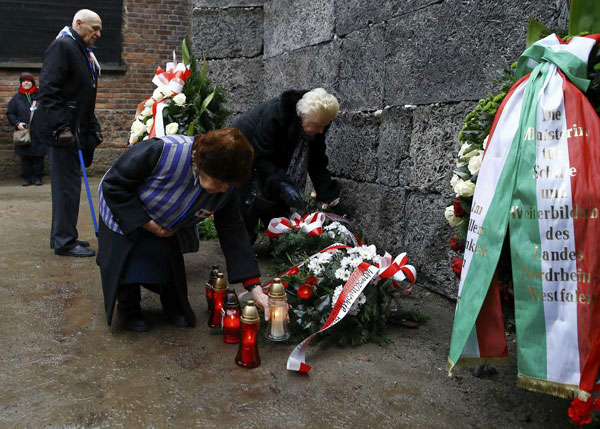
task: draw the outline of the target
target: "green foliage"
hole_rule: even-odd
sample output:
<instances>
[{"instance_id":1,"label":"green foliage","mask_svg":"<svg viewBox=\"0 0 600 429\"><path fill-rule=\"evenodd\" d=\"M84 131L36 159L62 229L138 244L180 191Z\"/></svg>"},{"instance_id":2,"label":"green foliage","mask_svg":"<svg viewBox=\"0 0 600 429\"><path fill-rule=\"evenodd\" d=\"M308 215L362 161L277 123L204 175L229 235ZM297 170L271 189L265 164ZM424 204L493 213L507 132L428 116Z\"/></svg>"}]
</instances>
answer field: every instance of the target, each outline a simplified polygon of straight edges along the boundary
<instances>
[{"instance_id":1,"label":"green foliage","mask_svg":"<svg viewBox=\"0 0 600 429\"><path fill-rule=\"evenodd\" d=\"M533 18L530 18L527 34L526 47L528 47L537 41L551 34L552 30Z\"/></svg>"},{"instance_id":2,"label":"green foliage","mask_svg":"<svg viewBox=\"0 0 600 429\"><path fill-rule=\"evenodd\" d=\"M317 236L312 236L307 234L299 229L294 229L277 238L272 239L271 244L271 253L273 257L273 263L279 267L282 266L288 267L294 265L335 242L335 240L325 233Z\"/></svg>"},{"instance_id":3,"label":"green foliage","mask_svg":"<svg viewBox=\"0 0 600 429\"><path fill-rule=\"evenodd\" d=\"M583 33L588 34L600 33L600 5L598 0L571 0L569 19L569 26L568 31L570 35L578 35Z\"/></svg>"},{"instance_id":4,"label":"green foliage","mask_svg":"<svg viewBox=\"0 0 600 429\"><path fill-rule=\"evenodd\" d=\"M218 238L217 232L214 224L214 220L210 217L208 217L198 224L197 227L200 239L203 240L210 240Z\"/></svg>"}]
</instances>

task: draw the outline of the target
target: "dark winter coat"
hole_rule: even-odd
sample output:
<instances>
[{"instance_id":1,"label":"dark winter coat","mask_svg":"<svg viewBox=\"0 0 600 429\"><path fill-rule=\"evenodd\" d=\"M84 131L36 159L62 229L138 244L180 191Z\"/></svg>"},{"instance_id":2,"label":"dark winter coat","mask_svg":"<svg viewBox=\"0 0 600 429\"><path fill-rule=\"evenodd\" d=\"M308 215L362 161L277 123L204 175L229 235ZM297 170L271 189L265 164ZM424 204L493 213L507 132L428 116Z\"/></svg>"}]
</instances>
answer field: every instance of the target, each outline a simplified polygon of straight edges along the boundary
<instances>
[{"instance_id":1,"label":"dark winter coat","mask_svg":"<svg viewBox=\"0 0 600 429\"><path fill-rule=\"evenodd\" d=\"M7 108L7 117L10 124L16 129L16 125L21 122L29 125L31 112L30 109L31 105L25 94L18 92L10 101ZM44 156L46 153L46 149L45 142L32 135L32 143L29 145L15 146L15 152L17 155L32 156ZM38 100L38 94L37 92L30 96L33 101Z\"/></svg>"},{"instance_id":2,"label":"dark winter coat","mask_svg":"<svg viewBox=\"0 0 600 429\"><path fill-rule=\"evenodd\" d=\"M113 216L124 234L112 232L100 218L97 260L101 273L107 321L110 326L116 298L116 293L125 263L135 243L149 234L142 226L151 219L138 196L138 192L157 170L164 145L161 139L151 139L138 144L124 153L114 164L106 174L101 183L103 197ZM209 204L209 211L214 212L214 220L220 242L226 260L229 283L236 283L243 280L260 276L256 258L249 241L240 213L238 191L230 188L223 199L221 193L212 194L217 204ZM198 221L194 221L197 209L191 206L184 226L173 235L178 239L181 247L174 252L170 261L164 261L171 268L177 296L187 319L192 324L196 321L187 297L187 285L184 262L181 250L182 247L198 250L197 235L193 233ZM196 242L190 245L194 237Z\"/></svg>"},{"instance_id":3,"label":"dark winter coat","mask_svg":"<svg viewBox=\"0 0 600 429\"><path fill-rule=\"evenodd\" d=\"M91 71L86 50L86 45L78 34L71 29L74 39L68 36L55 39L46 49L40 75L40 106L34 114L31 127L33 133L37 138L50 144L55 144L57 135L64 127L70 127L73 133L77 132L84 157L87 165L91 164L94 149L100 143L95 132L100 132L100 125L95 116L95 107L98 77L98 71Z\"/></svg>"},{"instance_id":4,"label":"dark winter coat","mask_svg":"<svg viewBox=\"0 0 600 429\"><path fill-rule=\"evenodd\" d=\"M286 173L296 146L303 131L301 121L296 111L296 104L307 91L303 90L287 90L279 96L263 102L236 118L232 123L232 127L236 128L242 132L252 145L254 149L254 168L268 197L276 199L279 194L281 181L288 181ZM309 143L308 162L308 173L317 193L317 197L322 201L329 202L338 196L339 186L331 177L327 170L328 160L326 153L325 137L329 126L324 133L318 135ZM241 195L243 202L246 195Z\"/></svg>"}]
</instances>

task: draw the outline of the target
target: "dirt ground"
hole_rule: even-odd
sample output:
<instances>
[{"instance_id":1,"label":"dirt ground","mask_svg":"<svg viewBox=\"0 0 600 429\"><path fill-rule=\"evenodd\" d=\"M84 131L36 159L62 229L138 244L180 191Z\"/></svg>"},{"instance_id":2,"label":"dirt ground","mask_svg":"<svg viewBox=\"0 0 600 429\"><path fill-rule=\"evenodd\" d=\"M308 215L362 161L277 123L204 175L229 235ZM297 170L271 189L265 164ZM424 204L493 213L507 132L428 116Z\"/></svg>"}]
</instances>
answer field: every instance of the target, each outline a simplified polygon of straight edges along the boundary
<instances>
[{"instance_id":1,"label":"dirt ground","mask_svg":"<svg viewBox=\"0 0 600 429\"><path fill-rule=\"evenodd\" d=\"M417 292L403 303L404 308L415 309L431 318L417 330L396 327L388 331L391 342L386 348L371 344L356 348L324 348L312 345L306 357L314 369L308 376L286 371L286 359L294 345L278 345L262 339L259 347L263 365L253 370L242 369L233 363L238 346L225 344L221 336L208 333L203 287L212 263L225 264L217 242L204 242L198 254L186 255L192 305L199 319L195 329L176 329L163 320L158 299L148 292L142 299L151 324L151 332L140 334L125 332L106 325L98 269L93 258L56 257L49 248L49 226L51 214L50 185L24 187L16 180L0 183L0 378L0 427L101 428L105 427L294 428L411 428L415 427L456 428L472 427L499 428L562 428L570 426L567 416L569 401L516 388L514 337L510 338L512 360L494 375L482 379L472 376L472 369L458 368L450 379L445 370L454 305L417 284ZM79 228L82 239L91 240L93 248L97 248L84 189L82 192ZM98 179L93 179L92 189L96 188Z\"/></svg>"}]
</instances>

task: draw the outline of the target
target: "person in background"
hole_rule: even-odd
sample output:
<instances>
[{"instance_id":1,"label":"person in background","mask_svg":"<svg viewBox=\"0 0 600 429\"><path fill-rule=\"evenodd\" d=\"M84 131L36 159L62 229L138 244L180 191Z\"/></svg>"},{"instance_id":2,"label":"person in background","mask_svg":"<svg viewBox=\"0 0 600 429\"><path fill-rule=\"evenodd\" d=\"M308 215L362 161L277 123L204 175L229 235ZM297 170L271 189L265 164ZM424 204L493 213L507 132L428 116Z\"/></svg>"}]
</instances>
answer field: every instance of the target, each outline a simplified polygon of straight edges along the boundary
<instances>
[{"instance_id":1,"label":"person in background","mask_svg":"<svg viewBox=\"0 0 600 429\"><path fill-rule=\"evenodd\" d=\"M339 105L337 99L322 88L310 90L287 90L277 97L263 102L239 116L233 121L232 126L240 130L253 146L255 155L252 178L241 188L242 213L251 241L255 241L257 234L256 228L259 218L266 226L273 217L289 215L290 208L304 209L304 202L302 196L306 186L307 175L309 175L317 195L317 199L331 206L338 204L341 188L339 183L332 179L327 169L328 159L325 153L326 149L325 137L332 120L337 116Z\"/></svg>"},{"instance_id":2,"label":"person in background","mask_svg":"<svg viewBox=\"0 0 600 429\"><path fill-rule=\"evenodd\" d=\"M37 108L38 90L33 76L30 72L25 72L20 75L19 81L20 83L17 94L10 101L7 108L7 117L10 124L17 130L22 130L29 127L32 112ZM15 145L15 153L20 156L23 175L23 186L28 186L33 183L37 186L42 185L42 178L44 167L44 156L46 153L46 147L45 142L33 137L31 143L26 145Z\"/></svg>"},{"instance_id":3,"label":"person in background","mask_svg":"<svg viewBox=\"0 0 600 429\"><path fill-rule=\"evenodd\" d=\"M52 220L50 236L50 246L58 256L90 257L95 255L95 251L89 248L89 242L78 240L77 226L81 188L80 162L77 148L81 149L85 165L91 165L94 149L103 141L99 123L95 116L95 104L100 66L91 48L101 35L102 22L99 16L91 10L84 9L76 12L71 26L62 29L55 40L46 49L40 75L40 106L36 111L32 120L31 131L34 135L41 136L47 141L51 172L52 208Z\"/></svg>"},{"instance_id":4,"label":"person in background","mask_svg":"<svg viewBox=\"0 0 600 429\"><path fill-rule=\"evenodd\" d=\"M265 316L268 320L268 300L260 287L259 268L241 217L237 185L249 175L254 151L244 136L236 129L226 128L191 137L176 135L144 140L122 154L104 176L99 186L99 210L100 214L97 263L100 267L107 323L111 325L115 303L121 328L141 333L149 329L140 307L141 291L140 286L159 294L165 316L174 325L181 328L194 326L196 319L188 300L187 284L183 254L199 250L197 224L212 214L226 262L229 283L241 283L251 294L257 305L265 310Z\"/></svg>"}]
</instances>

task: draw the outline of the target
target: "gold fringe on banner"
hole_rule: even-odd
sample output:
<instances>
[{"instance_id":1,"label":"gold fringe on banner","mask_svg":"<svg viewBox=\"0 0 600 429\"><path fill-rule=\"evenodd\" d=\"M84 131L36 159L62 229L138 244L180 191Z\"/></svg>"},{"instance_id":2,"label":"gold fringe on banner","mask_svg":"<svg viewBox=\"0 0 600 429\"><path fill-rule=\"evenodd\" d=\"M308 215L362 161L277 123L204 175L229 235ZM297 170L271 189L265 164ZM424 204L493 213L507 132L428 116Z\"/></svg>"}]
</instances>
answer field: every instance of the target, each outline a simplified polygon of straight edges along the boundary
<instances>
[{"instance_id":1,"label":"gold fringe on banner","mask_svg":"<svg viewBox=\"0 0 600 429\"><path fill-rule=\"evenodd\" d=\"M559 383L527 376L520 373L519 372L517 386L532 391L548 394L570 400L576 397L579 392L578 385Z\"/></svg>"},{"instance_id":2,"label":"gold fringe on banner","mask_svg":"<svg viewBox=\"0 0 600 429\"><path fill-rule=\"evenodd\" d=\"M478 366L488 364L495 364L497 365L506 364L508 360L508 357L461 357L456 364L451 361L452 360L448 360L446 368L449 376L452 376L452 369L456 366Z\"/></svg>"}]
</instances>

